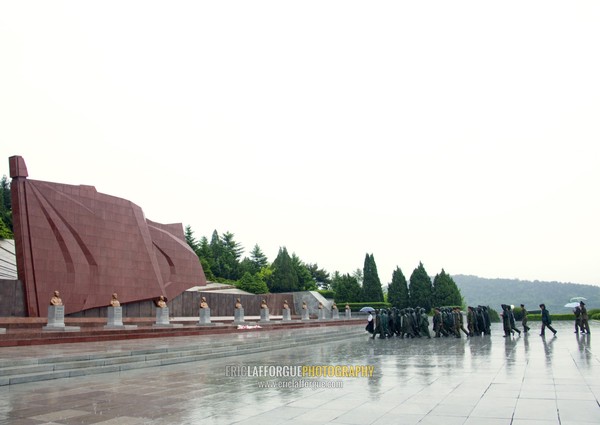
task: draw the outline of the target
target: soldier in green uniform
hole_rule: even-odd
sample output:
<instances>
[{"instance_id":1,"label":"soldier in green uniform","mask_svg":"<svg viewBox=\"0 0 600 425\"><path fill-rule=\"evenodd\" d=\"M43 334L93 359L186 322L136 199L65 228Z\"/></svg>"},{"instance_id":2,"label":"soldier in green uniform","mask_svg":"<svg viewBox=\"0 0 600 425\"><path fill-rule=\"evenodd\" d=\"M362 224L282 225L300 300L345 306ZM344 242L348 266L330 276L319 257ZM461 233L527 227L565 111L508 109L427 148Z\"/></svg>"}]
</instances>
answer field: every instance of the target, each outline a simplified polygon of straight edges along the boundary
<instances>
[{"instance_id":1,"label":"soldier in green uniform","mask_svg":"<svg viewBox=\"0 0 600 425\"><path fill-rule=\"evenodd\" d=\"M380 338L384 339L387 338L388 334L388 319L387 310L382 308L380 316L381 328Z\"/></svg>"},{"instance_id":2,"label":"soldier in green uniform","mask_svg":"<svg viewBox=\"0 0 600 425\"><path fill-rule=\"evenodd\" d=\"M426 336L427 338L431 338L431 336L429 330L429 323L428 316L424 308L421 308L420 312L420 331L422 336Z\"/></svg>"}]
</instances>

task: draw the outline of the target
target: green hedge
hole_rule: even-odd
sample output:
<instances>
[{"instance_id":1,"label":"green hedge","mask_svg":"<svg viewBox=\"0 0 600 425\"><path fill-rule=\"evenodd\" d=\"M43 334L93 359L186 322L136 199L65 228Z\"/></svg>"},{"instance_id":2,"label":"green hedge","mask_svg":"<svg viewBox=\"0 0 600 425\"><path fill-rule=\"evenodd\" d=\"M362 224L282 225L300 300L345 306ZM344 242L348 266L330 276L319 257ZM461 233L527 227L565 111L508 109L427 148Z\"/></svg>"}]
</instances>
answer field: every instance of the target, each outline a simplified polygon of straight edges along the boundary
<instances>
[{"instance_id":1,"label":"green hedge","mask_svg":"<svg viewBox=\"0 0 600 425\"><path fill-rule=\"evenodd\" d=\"M362 302L360 303L348 303L351 309L351 311L358 311L362 308L366 306L369 306L375 308L373 309L387 308L391 308L391 304L390 303L380 302ZM342 310L345 308L346 303L339 303L338 306L339 309Z\"/></svg>"},{"instance_id":2,"label":"green hedge","mask_svg":"<svg viewBox=\"0 0 600 425\"><path fill-rule=\"evenodd\" d=\"M574 316L571 312L566 314L550 314L550 317L552 321L574 321ZM528 317L529 321L541 321L541 314L528 314Z\"/></svg>"},{"instance_id":3,"label":"green hedge","mask_svg":"<svg viewBox=\"0 0 600 425\"><path fill-rule=\"evenodd\" d=\"M550 316L552 321L574 321L575 317L573 313L553 314L551 312ZM588 317L595 320L600 320L600 309L592 309L588 311ZM528 319L532 321L541 321L541 314L528 314Z\"/></svg>"},{"instance_id":4,"label":"green hedge","mask_svg":"<svg viewBox=\"0 0 600 425\"><path fill-rule=\"evenodd\" d=\"M333 299L335 294L333 290L318 290L317 292L323 296L324 297L329 299Z\"/></svg>"}]
</instances>

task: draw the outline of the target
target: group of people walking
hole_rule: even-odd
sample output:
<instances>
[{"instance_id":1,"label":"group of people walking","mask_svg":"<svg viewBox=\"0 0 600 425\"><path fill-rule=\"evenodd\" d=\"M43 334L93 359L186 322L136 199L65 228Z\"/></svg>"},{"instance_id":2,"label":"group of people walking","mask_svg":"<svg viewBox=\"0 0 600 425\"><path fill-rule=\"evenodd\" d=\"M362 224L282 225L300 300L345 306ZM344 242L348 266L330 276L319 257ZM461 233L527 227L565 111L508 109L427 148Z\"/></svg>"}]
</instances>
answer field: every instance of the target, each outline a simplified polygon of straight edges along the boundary
<instances>
[{"instance_id":1,"label":"group of people walking","mask_svg":"<svg viewBox=\"0 0 600 425\"><path fill-rule=\"evenodd\" d=\"M381 339L396 336L402 338L432 338L429 326L429 317L425 309L420 307L400 309L395 308L376 310L368 315L366 330L375 338L378 334ZM461 332L468 336L483 335L490 335L490 318L488 308L483 305L476 308L470 307L467 316L467 330L464 325L464 316L459 307L435 307L433 317L433 337L461 337Z\"/></svg>"},{"instance_id":2,"label":"group of people walking","mask_svg":"<svg viewBox=\"0 0 600 425\"><path fill-rule=\"evenodd\" d=\"M371 312L367 319L366 331L372 334L373 340L378 334L381 339L389 338L395 336L402 338L433 338L429 328L429 317L425 309L420 307L400 309L394 308L388 309L382 309ZM469 306L466 315L466 330L465 328L464 315L459 307L435 307L433 317L433 337L453 337L460 338L462 332L468 337L487 335L491 334L490 329L491 321L488 307L484 306L473 307ZM521 320L522 330L517 328L513 307L502 303L501 308L504 337L509 337L515 334L528 333L531 329L528 325L528 312L524 304L521 304ZM575 315L575 333L590 334L587 310L583 301L573 311ZM544 304L540 304L542 326L541 327L540 336L545 336L545 329L549 329L556 337L557 331L552 326L552 322L549 311Z\"/></svg>"},{"instance_id":3,"label":"group of people walking","mask_svg":"<svg viewBox=\"0 0 600 425\"><path fill-rule=\"evenodd\" d=\"M502 314L501 312L504 333L504 337L509 337L515 333L521 334L521 330L516 327L516 322L512 306L504 304L501 304ZM541 312L541 320L542 324L540 334L540 336L545 336L545 329L547 328L556 336L557 331L551 326L552 322L549 311L543 303L539 305ZM528 312L523 303L521 306L521 322L523 329L522 333L527 333L530 329L527 324L528 322Z\"/></svg>"},{"instance_id":4,"label":"group of people walking","mask_svg":"<svg viewBox=\"0 0 600 425\"><path fill-rule=\"evenodd\" d=\"M580 304L574 308L573 312L575 316L575 333L590 334L590 330L588 320L588 314L587 309L584 302L580 300Z\"/></svg>"}]
</instances>

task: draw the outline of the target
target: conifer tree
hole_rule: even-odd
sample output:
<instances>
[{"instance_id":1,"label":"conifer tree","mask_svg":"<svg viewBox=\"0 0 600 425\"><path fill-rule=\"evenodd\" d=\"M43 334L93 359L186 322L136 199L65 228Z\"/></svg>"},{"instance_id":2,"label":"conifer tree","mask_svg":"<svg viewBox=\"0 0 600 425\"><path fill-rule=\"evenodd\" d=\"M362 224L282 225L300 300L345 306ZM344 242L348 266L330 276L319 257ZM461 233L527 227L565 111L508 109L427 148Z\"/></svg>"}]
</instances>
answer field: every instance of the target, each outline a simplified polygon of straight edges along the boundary
<instances>
[{"instance_id":1,"label":"conifer tree","mask_svg":"<svg viewBox=\"0 0 600 425\"><path fill-rule=\"evenodd\" d=\"M373 254L366 254L363 270L363 286L362 301L367 302L383 302L384 300L383 292L378 274L376 265Z\"/></svg>"},{"instance_id":2,"label":"conifer tree","mask_svg":"<svg viewBox=\"0 0 600 425\"><path fill-rule=\"evenodd\" d=\"M250 254L250 260L254 265L257 269L256 273L257 272L264 267L268 265L268 260L266 256L261 249L257 243L254 247Z\"/></svg>"},{"instance_id":3,"label":"conifer tree","mask_svg":"<svg viewBox=\"0 0 600 425\"><path fill-rule=\"evenodd\" d=\"M12 239L13 235L12 231L13 227L12 219L11 196L10 184L5 174L0 181L0 234L2 239Z\"/></svg>"},{"instance_id":4,"label":"conifer tree","mask_svg":"<svg viewBox=\"0 0 600 425\"><path fill-rule=\"evenodd\" d=\"M187 243L194 252L198 255L199 245L194 236L194 233L190 225L186 225L184 233L185 237Z\"/></svg>"},{"instance_id":5,"label":"conifer tree","mask_svg":"<svg viewBox=\"0 0 600 425\"><path fill-rule=\"evenodd\" d=\"M336 271L334 274L331 285L334 292L334 300L339 303L346 302L360 302L362 290L356 278L348 274L341 275Z\"/></svg>"},{"instance_id":6,"label":"conifer tree","mask_svg":"<svg viewBox=\"0 0 600 425\"><path fill-rule=\"evenodd\" d=\"M279 292L293 292L299 290L298 277L293 265L292 260L285 247L279 249L278 254L272 265L273 271L267 283L269 290L274 293Z\"/></svg>"},{"instance_id":7,"label":"conifer tree","mask_svg":"<svg viewBox=\"0 0 600 425\"><path fill-rule=\"evenodd\" d=\"M388 289L387 296L388 302L392 304L392 306L400 308L406 308L410 306L409 301L409 296L407 283L405 278L400 268L398 266L394 271L392 277L392 282L388 285Z\"/></svg>"},{"instance_id":8,"label":"conifer tree","mask_svg":"<svg viewBox=\"0 0 600 425\"><path fill-rule=\"evenodd\" d=\"M433 282L433 300L434 306L462 306L463 302L462 296L456 284L450 275L448 274L442 269L441 273L436 275Z\"/></svg>"},{"instance_id":9,"label":"conifer tree","mask_svg":"<svg viewBox=\"0 0 600 425\"><path fill-rule=\"evenodd\" d=\"M419 307L424 308L428 313L433 306L432 303L432 297L433 289L431 280L426 271L422 263L420 262L418 267L413 272L410 278L409 291L410 307Z\"/></svg>"}]
</instances>

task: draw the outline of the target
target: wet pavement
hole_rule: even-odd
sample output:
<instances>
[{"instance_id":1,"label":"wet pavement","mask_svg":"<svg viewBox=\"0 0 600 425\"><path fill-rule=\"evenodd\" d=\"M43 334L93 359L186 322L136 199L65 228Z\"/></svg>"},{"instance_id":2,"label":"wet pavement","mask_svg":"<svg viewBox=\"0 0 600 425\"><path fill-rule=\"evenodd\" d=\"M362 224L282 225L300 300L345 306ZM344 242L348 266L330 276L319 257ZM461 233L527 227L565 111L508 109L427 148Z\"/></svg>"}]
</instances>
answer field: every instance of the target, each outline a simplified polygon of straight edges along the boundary
<instances>
[{"instance_id":1,"label":"wet pavement","mask_svg":"<svg viewBox=\"0 0 600 425\"><path fill-rule=\"evenodd\" d=\"M571 322L554 322L559 336L540 337L534 323L530 334L504 339L499 324L494 325L491 337L460 338L371 340L366 334L349 334L348 340L220 359L122 372L0 387L0 424L242 424L464 424L563 425L600 423L600 341L586 335L574 335ZM81 343L65 351L90 350L108 350L106 343ZM303 372L359 375L338 377L278 376L287 373L291 375ZM130 344L154 346L154 340L138 340ZM16 354L6 349L0 349L0 358ZM172 343L184 344L187 337L182 337ZM302 369L302 366L325 366L325 368ZM50 348L54 354L62 350L56 345ZM241 338L237 335L223 335L218 338ZM600 327L594 322L591 329L594 334ZM26 348L22 355L35 355ZM371 377L368 367L373 366Z\"/></svg>"}]
</instances>

